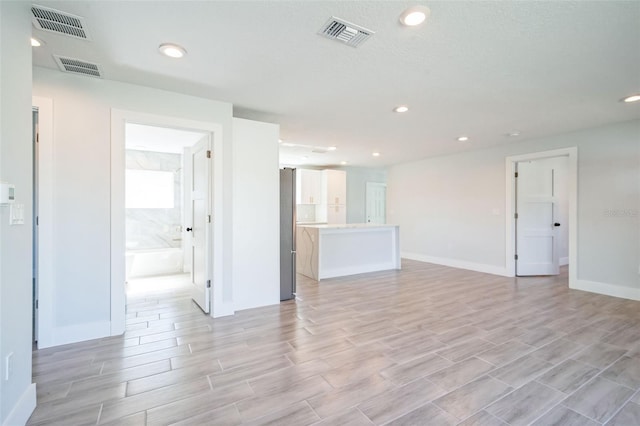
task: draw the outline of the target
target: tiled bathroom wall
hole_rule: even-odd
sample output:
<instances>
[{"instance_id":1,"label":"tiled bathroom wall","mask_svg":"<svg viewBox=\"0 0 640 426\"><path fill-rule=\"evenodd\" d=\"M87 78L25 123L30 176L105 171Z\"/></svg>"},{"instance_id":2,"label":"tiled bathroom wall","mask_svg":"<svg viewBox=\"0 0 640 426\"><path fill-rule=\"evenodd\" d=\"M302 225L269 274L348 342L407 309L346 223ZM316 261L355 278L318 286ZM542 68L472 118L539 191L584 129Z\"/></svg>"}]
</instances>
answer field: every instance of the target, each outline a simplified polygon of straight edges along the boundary
<instances>
[{"instance_id":1,"label":"tiled bathroom wall","mask_svg":"<svg viewBox=\"0 0 640 426\"><path fill-rule=\"evenodd\" d=\"M182 155L148 151L126 150L126 169L157 171L166 171L174 174L174 208L126 208L126 247L127 251L169 248L181 248L182 200Z\"/></svg>"}]
</instances>

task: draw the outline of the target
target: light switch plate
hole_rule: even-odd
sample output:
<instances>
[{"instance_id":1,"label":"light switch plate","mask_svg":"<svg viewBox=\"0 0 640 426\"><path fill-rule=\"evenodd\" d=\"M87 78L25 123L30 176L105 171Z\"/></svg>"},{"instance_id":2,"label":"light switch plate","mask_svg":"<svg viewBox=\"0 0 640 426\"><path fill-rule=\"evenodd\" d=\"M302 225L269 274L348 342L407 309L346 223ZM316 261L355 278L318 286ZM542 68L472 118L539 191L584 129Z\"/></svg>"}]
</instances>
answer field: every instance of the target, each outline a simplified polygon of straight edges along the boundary
<instances>
[{"instance_id":1,"label":"light switch plate","mask_svg":"<svg viewBox=\"0 0 640 426\"><path fill-rule=\"evenodd\" d=\"M13 203L15 204L10 204L10 220L9 225L24 225L24 204L17 204Z\"/></svg>"}]
</instances>

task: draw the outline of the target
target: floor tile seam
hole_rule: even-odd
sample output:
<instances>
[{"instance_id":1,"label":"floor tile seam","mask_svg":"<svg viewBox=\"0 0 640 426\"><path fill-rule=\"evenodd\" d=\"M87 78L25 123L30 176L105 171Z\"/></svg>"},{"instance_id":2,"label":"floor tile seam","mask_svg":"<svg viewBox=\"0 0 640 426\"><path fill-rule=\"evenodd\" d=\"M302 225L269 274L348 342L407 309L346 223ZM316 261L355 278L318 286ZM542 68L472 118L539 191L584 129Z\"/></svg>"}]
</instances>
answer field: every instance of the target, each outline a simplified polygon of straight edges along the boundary
<instances>
[{"instance_id":1,"label":"floor tile seam","mask_svg":"<svg viewBox=\"0 0 640 426\"><path fill-rule=\"evenodd\" d=\"M555 407L562 404L565 399L566 393L556 389L551 386L547 385L536 380L531 380L524 385L514 389L510 392L498 400L495 401L482 409L488 413L497 418L508 424L511 424L506 420L488 411L489 406L493 405L506 398L510 395L524 387L526 385L534 382L549 389L549 390L554 391L560 394L558 400L552 404L548 410L545 410L545 413L549 412L551 410ZM544 414L542 414L527 424L532 424L533 422Z\"/></svg>"},{"instance_id":2,"label":"floor tile seam","mask_svg":"<svg viewBox=\"0 0 640 426\"><path fill-rule=\"evenodd\" d=\"M142 335L134 337L149 338L160 335L165 334L169 334L178 333L174 335L171 335L165 339L161 339L153 340L149 342L140 344L147 344L178 337L191 336L195 334L201 333L205 334L211 332L211 330L208 325L201 325L196 327L190 328L185 328L170 330L164 330L156 332L152 332ZM207 327L207 331L203 330L194 331L194 329ZM139 331L138 329L133 331ZM180 332L184 330L186 332Z\"/></svg>"},{"instance_id":3,"label":"floor tile seam","mask_svg":"<svg viewBox=\"0 0 640 426\"><path fill-rule=\"evenodd\" d=\"M66 410L62 413L58 413L58 415L50 416L49 414L45 417L36 421L35 424L40 425L44 425L53 420L58 420L66 416L71 415L77 414L92 407L101 408L102 402L95 402L93 403L86 404L79 406L71 406L71 410ZM48 403L43 403L45 404L38 405L32 414L29 420L33 420L33 415L36 414L36 418L39 416L38 409L43 410L42 405L46 404Z\"/></svg>"},{"instance_id":4,"label":"floor tile seam","mask_svg":"<svg viewBox=\"0 0 640 426\"><path fill-rule=\"evenodd\" d=\"M158 348L129 355L124 355L126 356L121 355L113 354L113 356L105 357L95 357L101 362L109 362L115 360L122 360L138 356L142 356L154 353L160 351L174 348L183 345L178 345L177 342L173 342L176 344L172 345ZM139 347L145 345L145 344L140 345L130 346L131 348L135 347ZM164 339L167 340L175 339L176 338ZM152 344L157 342L147 343Z\"/></svg>"},{"instance_id":5,"label":"floor tile seam","mask_svg":"<svg viewBox=\"0 0 640 426\"><path fill-rule=\"evenodd\" d=\"M583 352L581 351L573 354L566 360L562 362L566 362L568 360L574 361L580 364L588 367L597 369L599 372L598 374L605 371L622 358L626 356L626 352L608 364L607 363L605 367L599 367L580 360L573 358L575 356ZM584 348L587 349L590 345Z\"/></svg>"},{"instance_id":6,"label":"floor tile seam","mask_svg":"<svg viewBox=\"0 0 640 426\"><path fill-rule=\"evenodd\" d=\"M621 386L629 390L630 390L634 395L636 391L640 390L640 387L636 388L629 387L629 386L618 382L615 380L608 378L603 375L603 374L607 371L603 369L597 374L592 378L600 378L616 385Z\"/></svg>"},{"instance_id":7,"label":"floor tile seam","mask_svg":"<svg viewBox=\"0 0 640 426\"><path fill-rule=\"evenodd\" d=\"M496 368L494 369L498 369L510 364L526 356L530 355L538 349L530 345L526 345L530 347L527 352L520 354L515 358L509 360L500 364L496 364L481 357L482 353L495 349L496 348L492 348L475 355L473 356L485 362L490 364ZM500 345L496 345L496 347L511 342L509 341ZM541 358L536 357L537 360ZM521 342L517 343L525 344Z\"/></svg>"},{"instance_id":8,"label":"floor tile seam","mask_svg":"<svg viewBox=\"0 0 640 426\"><path fill-rule=\"evenodd\" d=\"M605 424L612 419L621 411L626 407L626 405L633 402L632 400L635 395L635 391L633 391L629 397L621 404L620 405L616 411L604 421L601 423ZM636 404L636 405L640 405L640 404Z\"/></svg>"},{"instance_id":9,"label":"floor tile seam","mask_svg":"<svg viewBox=\"0 0 640 426\"><path fill-rule=\"evenodd\" d=\"M599 378L615 385L621 386L631 391L630 395L618 409L616 413L628 403L632 399L635 394L634 390L618 383L600 376L601 372L594 376L589 380L577 388L565 398L560 401L560 403L567 408L571 409L573 411L577 411L565 404L570 398L584 388L589 384ZM615 414L606 419L606 421L601 422L601 421L594 419L583 413L578 413L600 424L604 424L608 421L615 416Z\"/></svg>"},{"instance_id":10,"label":"floor tile seam","mask_svg":"<svg viewBox=\"0 0 640 426\"><path fill-rule=\"evenodd\" d=\"M116 420L119 418L129 416L137 413L143 411L147 412L154 409L162 407L167 405L176 403L190 398L201 396L210 391L206 390L201 392L195 393L191 393L183 394L185 393L175 394L179 396L175 399L172 399L156 405L155 406L156 402L152 402L152 404L143 409L136 411L130 412L122 416L115 419L109 420L112 421ZM125 396L124 398L120 398L118 400L128 402L126 398L134 398L149 395L143 395L154 391L158 391L162 389L177 384L172 384L164 386L158 388L152 389L130 396ZM115 401L116 406L120 401L111 400L106 400L102 404L110 403Z\"/></svg>"},{"instance_id":11,"label":"floor tile seam","mask_svg":"<svg viewBox=\"0 0 640 426\"><path fill-rule=\"evenodd\" d=\"M96 421L95 425L96 424L97 426L100 422L100 419L102 414L103 406L104 408L104 403L101 403L100 406Z\"/></svg>"},{"instance_id":12,"label":"floor tile seam","mask_svg":"<svg viewBox=\"0 0 640 426\"><path fill-rule=\"evenodd\" d=\"M316 411L313 407L308 401L308 399L305 399L301 401L309 407L313 413L317 416L318 420L312 423L311 425L321 422L324 420Z\"/></svg>"},{"instance_id":13,"label":"floor tile seam","mask_svg":"<svg viewBox=\"0 0 640 426\"><path fill-rule=\"evenodd\" d=\"M565 404L566 399L561 401L558 405L560 405L564 408L565 408L582 416L594 422L599 425L605 424L607 422L602 422L598 420L593 418L586 414L578 411L570 407ZM614 417L612 416L611 416L607 421Z\"/></svg>"}]
</instances>

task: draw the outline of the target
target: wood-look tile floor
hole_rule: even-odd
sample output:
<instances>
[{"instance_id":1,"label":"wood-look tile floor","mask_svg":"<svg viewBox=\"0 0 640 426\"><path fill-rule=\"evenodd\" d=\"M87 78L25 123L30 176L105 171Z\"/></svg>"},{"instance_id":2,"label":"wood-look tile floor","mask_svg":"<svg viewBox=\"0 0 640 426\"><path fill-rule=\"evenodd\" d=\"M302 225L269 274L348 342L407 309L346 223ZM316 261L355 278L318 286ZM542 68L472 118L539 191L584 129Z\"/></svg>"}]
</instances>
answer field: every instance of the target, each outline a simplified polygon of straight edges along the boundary
<instances>
[{"instance_id":1,"label":"wood-look tile floor","mask_svg":"<svg viewBox=\"0 0 640 426\"><path fill-rule=\"evenodd\" d=\"M566 274L553 278L506 278L406 260L401 270L327 280L319 284L299 276L297 300L274 306L237 312L233 317L211 319L195 307L179 277L153 279L129 285L125 335L35 351L33 355L33 380L37 383L38 403L29 425L169 425L233 425L237 424L310 425L507 425L640 425L640 303L568 289ZM152 294L137 291L146 284L152 284Z\"/></svg>"}]
</instances>

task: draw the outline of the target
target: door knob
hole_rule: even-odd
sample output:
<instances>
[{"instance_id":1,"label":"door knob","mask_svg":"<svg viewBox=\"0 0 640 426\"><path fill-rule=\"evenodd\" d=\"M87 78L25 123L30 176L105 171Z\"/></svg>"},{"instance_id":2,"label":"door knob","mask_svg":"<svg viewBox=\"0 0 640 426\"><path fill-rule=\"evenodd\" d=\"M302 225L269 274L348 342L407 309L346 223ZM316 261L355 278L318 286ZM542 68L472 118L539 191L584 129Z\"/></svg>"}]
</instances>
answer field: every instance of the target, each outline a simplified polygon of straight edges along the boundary
<instances>
[{"instance_id":1,"label":"door knob","mask_svg":"<svg viewBox=\"0 0 640 426\"><path fill-rule=\"evenodd\" d=\"M561 224L557 222L555 224L554 222L554 227L558 227L562 225Z\"/></svg>"},{"instance_id":2,"label":"door knob","mask_svg":"<svg viewBox=\"0 0 640 426\"><path fill-rule=\"evenodd\" d=\"M190 227L187 227L186 230L188 232L192 231L194 229Z\"/></svg>"}]
</instances>

